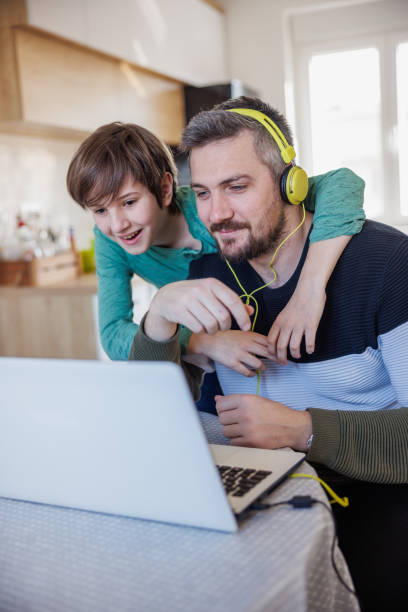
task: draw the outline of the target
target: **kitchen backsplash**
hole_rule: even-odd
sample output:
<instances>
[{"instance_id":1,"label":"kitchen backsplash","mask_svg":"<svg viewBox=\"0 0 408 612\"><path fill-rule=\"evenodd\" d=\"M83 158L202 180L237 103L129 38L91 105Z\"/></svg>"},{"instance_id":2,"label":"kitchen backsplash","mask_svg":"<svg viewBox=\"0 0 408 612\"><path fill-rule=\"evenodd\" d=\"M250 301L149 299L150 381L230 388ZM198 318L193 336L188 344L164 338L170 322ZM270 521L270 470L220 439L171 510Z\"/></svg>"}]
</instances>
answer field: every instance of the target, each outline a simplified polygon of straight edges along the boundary
<instances>
[{"instance_id":1,"label":"kitchen backsplash","mask_svg":"<svg viewBox=\"0 0 408 612\"><path fill-rule=\"evenodd\" d=\"M0 133L0 214L16 216L22 210L37 210L43 215L75 228L75 235L78 248L88 248L92 233L92 217L73 202L67 192L65 182L67 169L73 154L80 143L73 141L48 138L30 137Z\"/></svg>"}]
</instances>

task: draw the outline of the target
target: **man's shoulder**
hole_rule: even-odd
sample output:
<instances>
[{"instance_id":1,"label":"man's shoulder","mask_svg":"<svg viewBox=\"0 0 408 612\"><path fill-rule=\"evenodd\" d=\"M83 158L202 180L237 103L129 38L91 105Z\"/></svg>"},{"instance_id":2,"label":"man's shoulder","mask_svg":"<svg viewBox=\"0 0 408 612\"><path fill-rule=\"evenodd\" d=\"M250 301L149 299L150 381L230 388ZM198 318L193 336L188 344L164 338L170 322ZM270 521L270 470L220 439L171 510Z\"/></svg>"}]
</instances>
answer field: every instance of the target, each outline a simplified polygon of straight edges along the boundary
<instances>
[{"instance_id":1,"label":"man's shoulder","mask_svg":"<svg viewBox=\"0 0 408 612\"><path fill-rule=\"evenodd\" d=\"M408 236L391 226L378 222L369 220L365 222L361 232L353 237L347 246L339 260L327 285L329 296L333 290L336 295L336 301L340 301L346 310L351 307L351 302L355 306L361 302L362 313L367 306L367 302L371 304L371 308L375 310L379 303L382 293L406 292L408 273Z\"/></svg>"},{"instance_id":2,"label":"man's shoulder","mask_svg":"<svg viewBox=\"0 0 408 612\"><path fill-rule=\"evenodd\" d=\"M375 243L380 244L391 250L398 244L408 244L408 236L393 226L372 220L367 220L364 224L361 232L353 236L353 240L349 244L358 243L364 243L371 244Z\"/></svg>"},{"instance_id":3,"label":"man's shoulder","mask_svg":"<svg viewBox=\"0 0 408 612\"><path fill-rule=\"evenodd\" d=\"M327 298L325 312L337 317L339 328L344 339L351 342L356 353L361 352L368 346L376 348L377 337L407 322L408 318L408 302L406 298L408 287L408 236L395 228L375 221L366 221L360 234L354 236L344 251L327 286ZM332 320L327 317L325 334L329 335Z\"/></svg>"},{"instance_id":4,"label":"man's shoulder","mask_svg":"<svg viewBox=\"0 0 408 612\"><path fill-rule=\"evenodd\" d=\"M375 221L368 220L364 224L362 231L354 236L345 250L343 256L340 261L344 264L355 265L360 269L383 269L395 258L408 256L408 236L399 230L391 226Z\"/></svg>"}]
</instances>

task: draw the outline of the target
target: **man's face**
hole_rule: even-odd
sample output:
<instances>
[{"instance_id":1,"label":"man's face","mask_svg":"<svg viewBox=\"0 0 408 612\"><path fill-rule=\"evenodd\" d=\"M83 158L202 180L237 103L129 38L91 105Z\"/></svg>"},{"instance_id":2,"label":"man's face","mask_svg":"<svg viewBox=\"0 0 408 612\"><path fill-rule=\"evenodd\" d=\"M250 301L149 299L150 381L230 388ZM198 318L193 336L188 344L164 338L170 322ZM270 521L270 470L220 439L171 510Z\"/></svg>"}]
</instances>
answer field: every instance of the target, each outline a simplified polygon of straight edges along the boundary
<instances>
[{"instance_id":1,"label":"man's face","mask_svg":"<svg viewBox=\"0 0 408 612\"><path fill-rule=\"evenodd\" d=\"M197 206L199 215L216 240L219 249L223 256L232 261L240 261L254 259L272 250L280 240L285 220L279 188L273 179L267 166L260 161L255 152L252 133L246 130L234 137L214 142L192 150L190 160L192 186L196 194Z\"/></svg>"}]
</instances>

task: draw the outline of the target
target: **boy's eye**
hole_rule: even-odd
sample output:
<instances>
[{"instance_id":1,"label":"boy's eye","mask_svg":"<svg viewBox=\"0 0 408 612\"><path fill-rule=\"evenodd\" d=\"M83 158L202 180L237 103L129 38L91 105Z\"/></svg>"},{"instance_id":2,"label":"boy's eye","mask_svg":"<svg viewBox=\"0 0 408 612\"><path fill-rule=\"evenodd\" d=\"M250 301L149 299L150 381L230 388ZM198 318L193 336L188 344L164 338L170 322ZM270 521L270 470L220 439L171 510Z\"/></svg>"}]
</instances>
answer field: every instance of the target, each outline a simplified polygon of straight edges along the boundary
<instances>
[{"instance_id":1,"label":"boy's eye","mask_svg":"<svg viewBox=\"0 0 408 612\"><path fill-rule=\"evenodd\" d=\"M136 200L134 199L130 199L125 201L124 200L124 205L127 206L132 206L135 202L136 204Z\"/></svg>"},{"instance_id":2,"label":"boy's eye","mask_svg":"<svg viewBox=\"0 0 408 612\"><path fill-rule=\"evenodd\" d=\"M94 209L94 214L100 215L104 213L106 209L104 208L100 208L98 209Z\"/></svg>"}]
</instances>

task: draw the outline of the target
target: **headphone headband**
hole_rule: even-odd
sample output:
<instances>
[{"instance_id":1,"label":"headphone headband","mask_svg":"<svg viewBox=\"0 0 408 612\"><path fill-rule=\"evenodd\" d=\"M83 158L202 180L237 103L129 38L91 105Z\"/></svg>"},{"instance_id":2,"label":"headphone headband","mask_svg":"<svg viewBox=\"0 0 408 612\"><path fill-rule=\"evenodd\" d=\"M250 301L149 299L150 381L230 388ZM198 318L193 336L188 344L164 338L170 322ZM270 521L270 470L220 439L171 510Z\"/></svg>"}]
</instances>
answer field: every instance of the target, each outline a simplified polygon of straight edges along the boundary
<instances>
[{"instance_id":1,"label":"headphone headband","mask_svg":"<svg viewBox=\"0 0 408 612\"><path fill-rule=\"evenodd\" d=\"M279 128L267 115L255 109L243 108L234 108L225 110L253 118L263 125L270 134L279 148L282 159L286 163L291 163L296 156L295 150L287 141L281 130Z\"/></svg>"},{"instance_id":2,"label":"headphone headband","mask_svg":"<svg viewBox=\"0 0 408 612\"><path fill-rule=\"evenodd\" d=\"M308 190L308 178L306 172L294 163L294 159L296 155L294 148L288 143L282 132L273 120L272 120L265 114L257 110L246 108L233 108L224 110L250 117L262 124L272 137L279 149L282 160L287 164L292 164L286 167L280 179L280 190L283 200L294 205L300 204L306 197Z\"/></svg>"}]
</instances>

